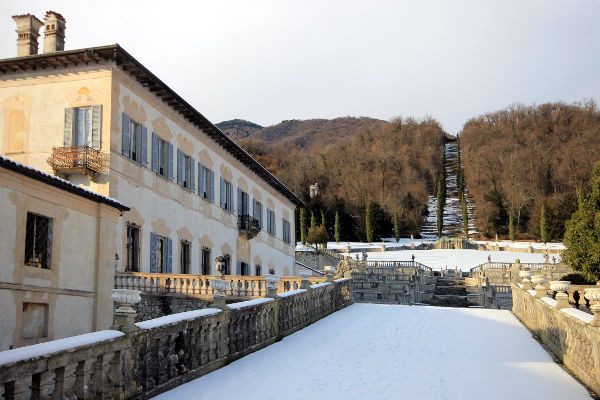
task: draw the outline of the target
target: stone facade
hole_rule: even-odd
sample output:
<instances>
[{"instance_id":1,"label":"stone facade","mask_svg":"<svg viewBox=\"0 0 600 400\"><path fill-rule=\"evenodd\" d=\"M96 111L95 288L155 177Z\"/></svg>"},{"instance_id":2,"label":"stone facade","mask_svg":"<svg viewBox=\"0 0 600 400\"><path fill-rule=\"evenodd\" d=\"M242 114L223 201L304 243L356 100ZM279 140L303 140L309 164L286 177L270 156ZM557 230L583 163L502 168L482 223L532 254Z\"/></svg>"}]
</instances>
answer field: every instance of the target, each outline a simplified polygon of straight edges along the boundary
<instances>
[{"instance_id":1,"label":"stone facade","mask_svg":"<svg viewBox=\"0 0 600 400\"><path fill-rule=\"evenodd\" d=\"M600 393L600 330L578 318L567 314L525 291L516 285L512 285L513 305L512 312L546 347L557 358L576 376L587 386L597 393Z\"/></svg>"},{"instance_id":2,"label":"stone facade","mask_svg":"<svg viewBox=\"0 0 600 400\"><path fill-rule=\"evenodd\" d=\"M67 182L51 177L31 168L20 165L0 156L0 220L2 224L0 231L0 351L7 350L11 347L18 347L109 328L112 323L112 303L110 292L113 286L116 248L114 242L105 239L116 235L119 216L127 208L108 199L85 191Z\"/></svg>"},{"instance_id":3,"label":"stone facade","mask_svg":"<svg viewBox=\"0 0 600 400\"><path fill-rule=\"evenodd\" d=\"M315 288L257 304L239 305L236 309L226 310L207 309L208 315L139 330L126 335L33 358L0 365L0 393L7 399L28 398L30 389L34 398L108 398L148 398L206 374L273 343L352 303L352 280L344 279Z\"/></svg>"}]
</instances>

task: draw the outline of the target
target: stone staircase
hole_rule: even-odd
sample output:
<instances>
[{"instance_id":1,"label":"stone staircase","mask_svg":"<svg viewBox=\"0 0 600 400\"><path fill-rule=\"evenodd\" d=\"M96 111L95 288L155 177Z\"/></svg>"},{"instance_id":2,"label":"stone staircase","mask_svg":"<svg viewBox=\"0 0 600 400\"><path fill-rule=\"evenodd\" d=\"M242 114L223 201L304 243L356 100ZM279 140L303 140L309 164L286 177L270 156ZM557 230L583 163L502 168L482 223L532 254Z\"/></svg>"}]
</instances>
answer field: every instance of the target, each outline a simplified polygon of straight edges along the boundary
<instances>
[{"instance_id":1,"label":"stone staircase","mask_svg":"<svg viewBox=\"0 0 600 400\"><path fill-rule=\"evenodd\" d=\"M467 307L469 306L467 298L467 291L464 278L454 277L436 277L435 289L433 293L433 299L426 301L427 304L435 306L448 307Z\"/></svg>"}]
</instances>

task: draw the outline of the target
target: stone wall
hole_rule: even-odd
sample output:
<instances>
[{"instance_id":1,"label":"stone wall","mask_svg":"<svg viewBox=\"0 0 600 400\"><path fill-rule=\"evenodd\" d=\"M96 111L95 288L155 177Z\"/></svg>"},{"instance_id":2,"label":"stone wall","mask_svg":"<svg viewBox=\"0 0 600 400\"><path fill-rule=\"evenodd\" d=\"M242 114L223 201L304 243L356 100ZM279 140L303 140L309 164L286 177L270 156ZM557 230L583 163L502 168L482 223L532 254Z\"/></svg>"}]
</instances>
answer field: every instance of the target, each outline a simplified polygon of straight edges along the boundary
<instances>
[{"instance_id":1,"label":"stone wall","mask_svg":"<svg viewBox=\"0 0 600 400\"><path fill-rule=\"evenodd\" d=\"M84 398L143 399L151 397L206 374L273 343L301 329L326 316L353 303L352 279L342 279L330 284L321 284L312 289L290 292L275 300L267 299L253 300L237 304L235 308L223 311L215 309L198 310L204 315L176 321L176 315L169 316L167 321L149 326L150 320L144 323L145 328L129 334L98 341L92 345L80 345L22 360L10 361L0 365L0 395L7 399L34 398ZM109 334L118 331L103 331Z\"/></svg>"},{"instance_id":2,"label":"stone wall","mask_svg":"<svg viewBox=\"0 0 600 400\"><path fill-rule=\"evenodd\" d=\"M146 294L142 293L140 302L133 307L136 309L136 322L144 321L168 315L199 309L206 308L210 301L202 298L185 295L178 296L174 294L167 295L155 294Z\"/></svg>"},{"instance_id":3,"label":"stone wall","mask_svg":"<svg viewBox=\"0 0 600 400\"><path fill-rule=\"evenodd\" d=\"M334 256L320 251L319 253L314 252L300 251L296 251L295 254L295 260L312 268L322 271L324 266L331 266L336 267L343 257L341 256L336 257Z\"/></svg>"},{"instance_id":4,"label":"stone wall","mask_svg":"<svg viewBox=\"0 0 600 400\"><path fill-rule=\"evenodd\" d=\"M513 303L513 313L546 347L552 353L563 362L565 367L596 393L600 393L600 330L579 319L551 306L540 299L533 296L516 285L512 285Z\"/></svg>"},{"instance_id":5,"label":"stone wall","mask_svg":"<svg viewBox=\"0 0 600 400\"><path fill-rule=\"evenodd\" d=\"M353 294L355 302L362 302L388 304L409 304L416 303L431 299L432 293L435 286L433 282L432 276L424 274L415 268L366 267L359 270L353 270L351 274L354 286Z\"/></svg>"}]
</instances>

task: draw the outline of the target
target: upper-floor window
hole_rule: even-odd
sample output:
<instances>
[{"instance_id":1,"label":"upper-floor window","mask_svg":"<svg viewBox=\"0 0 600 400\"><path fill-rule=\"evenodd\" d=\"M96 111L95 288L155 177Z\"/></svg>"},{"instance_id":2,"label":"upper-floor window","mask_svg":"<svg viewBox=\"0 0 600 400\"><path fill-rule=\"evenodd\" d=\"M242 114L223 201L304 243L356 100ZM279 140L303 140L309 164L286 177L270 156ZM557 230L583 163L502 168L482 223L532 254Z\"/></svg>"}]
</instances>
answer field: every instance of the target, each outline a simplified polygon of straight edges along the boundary
<instances>
[{"instance_id":1,"label":"upper-floor window","mask_svg":"<svg viewBox=\"0 0 600 400\"><path fill-rule=\"evenodd\" d=\"M133 223L127 223L127 248L126 271L139 272L140 270L140 249L139 245L140 231L140 227Z\"/></svg>"},{"instance_id":2,"label":"upper-floor window","mask_svg":"<svg viewBox=\"0 0 600 400\"><path fill-rule=\"evenodd\" d=\"M65 108L64 143L64 147L79 146L89 146L97 150L101 150L101 135L102 105L92 105L92 106L72 108Z\"/></svg>"},{"instance_id":3,"label":"upper-floor window","mask_svg":"<svg viewBox=\"0 0 600 400\"><path fill-rule=\"evenodd\" d=\"M205 167L202 163L198 163L198 194L202 197L214 203L214 172L211 170Z\"/></svg>"},{"instance_id":4,"label":"upper-floor window","mask_svg":"<svg viewBox=\"0 0 600 400\"><path fill-rule=\"evenodd\" d=\"M258 201L255 199L253 199L253 218L254 218L259 221L259 225L262 230L263 227L263 210L262 203Z\"/></svg>"},{"instance_id":5,"label":"upper-floor window","mask_svg":"<svg viewBox=\"0 0 600 400\"><path fill-rule=\"evenodd\" d=\"M180 246L180 252L181 250L180 259L180 274L190 274L191 252L191 243L186 240L182 240Z\"/></svg>"},{"instance_id":6,"label":"upper-floor window","mask_svg":"<svg viewBox=\"0 0 600 400\"><path fill-rule=\"evenodd\" d=\"M220 206L225 209L229 211L233 212L234 208L233 207L233 185L221 177L220 180Z\"/></svg>"},{"instance_id":7,"label":"upper-floor window","mask_svg":"<svg viewBox=\"0 0 600 400\"><path fill-rule=\"evenodd\" d=\"M274 211L267 208L267 233L274 235L276 234L276 222L275 213Z\"/></svg>"},{"instance_id":8,"label":"upper-floor window","mask_svg":"<svg viewBox=\"0 0 600 400\"><path fill-rule=\"evenodd\" d=\"M150 273L172 273L172 241L170 238L158 235L152 231L150 239Z\"/></svg>"},{"instance_id":9,"label":"upper-floor window","mask_svg":"<svg viewBox=\"0 0 600 400\"><path fill-rule=\"evenodd\" d=\"M201 269L202 275L211 275L211 261L210 263L211 255L211 250L208 248L204 247L202 250L201 263Z\"/></svg>"},{"instance_id":10,"label":"upper-floor window","mask_svg":"<svg viewBox=\"0 0 600 400\"><path fill-rule=\"evenodd\" d=\"M291 242L290 222L284 219L282 219L282 225L283 235L282 237L284 242L289 243Z\"/></svg>"},{"instance_id":11,"label":"upper-floor window","mask_svg":"<svg viewBox=\"0 0 600 400\"><path fill-rule=\"evenodd\" d=\"M127 114L123 113L122 124L122 154L127 157L147 167L147 128L135 121L131 120Z\"/></svg>"},{"instance_id":12,"label":"upper-floor window","mask_svg":"<svg viewBox=\"0 0 600 400\"><path fill-rule=\"evenodd\" d=\"M255 266L255 275L257 276L261 276L262 274L262 269L261 265L257 264Z\"/></svg>"},{"instance_id":13,"label":"upper-floor window","mask_svg":"<svg viewBox=\"0 0 600 400\"><path fill-rule=\"evenodd\" d=\"M51 254L53 231L52 219L44 216L28 212L27 214L25 242L25 251L24 264L28 266L46 269L51 269Z\"/></svg>"},{"instance_id":14,"label":"upper-floor window","mask_svg":"<svg viewBox=\"0 0 600 400\"><path fill-rule=\"evenodd\" d=\"M172 144L160 138L154 131L152 134L152 147L151 166L152 170L162 176L173 179L173 148Z\"/></svg>"},{"instance_id":15,"label":"upper-floor window","mask_svg":"<svg viewBox=\"0 0 600 400\"><path fill-rule=\"evenodd\" d=\"M194 174L195 166L194 168L195 162L193 158L185 154L179 149L177 151L177 183L182 186L192 191L195 191L195 179Z\"/></svg>"},{"instance_id":16,"label":"upper-floor window","mask_svg":"<svg viewBox=\"0 0 600 400\"><path fill-rule=\"evenodd\" d=\"M249 215L249 195L238 187L237 192L238 206L237 204L238 210L238 215Z\"/></svg>"}]
</instances>

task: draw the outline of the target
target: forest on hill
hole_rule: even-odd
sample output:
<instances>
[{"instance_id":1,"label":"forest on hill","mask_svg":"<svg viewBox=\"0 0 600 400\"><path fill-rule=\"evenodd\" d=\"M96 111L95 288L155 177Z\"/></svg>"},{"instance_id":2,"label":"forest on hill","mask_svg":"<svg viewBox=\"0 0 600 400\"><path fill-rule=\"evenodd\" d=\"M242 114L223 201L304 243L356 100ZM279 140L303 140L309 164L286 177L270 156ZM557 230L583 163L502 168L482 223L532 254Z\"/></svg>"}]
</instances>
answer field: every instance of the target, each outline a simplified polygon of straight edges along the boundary
<instances>
[{"instance_id":1,"label":"forest on hill","mask_svg":"<svg viewBox=\"0 0 600 400\"><path fill-rule=\"evenodd\" d=\"M335 237L334 226L337 213L340 223L340 240L366 240L365 220L368 206L374 229L375 238L393 236L394 220L398 232L404 235L419 233L423 217L427 211L427 197L435 192L435 185L442 172L442 154L445 133L438 122L431 118L420 120L398 117L390 122L369 118L344 117L331 120L284 121L277 125L256 130L244 136L237 136L237 143L257 159L308 204L306 219L310 219L312 213L320 223L324 222L330 238ZM239 128L227 120L228 126L217 124L225 133L239 135L243 128ZM309 196L309 185L319 183L320 196L311 200ZM300 224L296 223L298 241Z\"/></svg>"},{"instance_id":2,"label":"forest on hill","mask_svg":"<svg viewBox=\"0 0 600 400\"><path fill-rule=\"evenodd\" d=\"M480 232L488 237L509 235L512 225L516 238L540 239L542 235L542 225L547 228L547 240L562 240L566 222L577 208L579 194L588 181L594 164L600 159L600 113L594 101L573 104L551 103L534 106L514 105L502 110L479 116L468 121L459 136L465 178L470 197L475 201L477 225Z\"/></svg>"}]
</instances>

